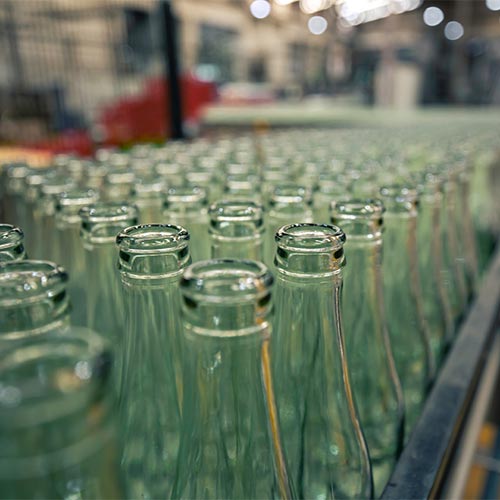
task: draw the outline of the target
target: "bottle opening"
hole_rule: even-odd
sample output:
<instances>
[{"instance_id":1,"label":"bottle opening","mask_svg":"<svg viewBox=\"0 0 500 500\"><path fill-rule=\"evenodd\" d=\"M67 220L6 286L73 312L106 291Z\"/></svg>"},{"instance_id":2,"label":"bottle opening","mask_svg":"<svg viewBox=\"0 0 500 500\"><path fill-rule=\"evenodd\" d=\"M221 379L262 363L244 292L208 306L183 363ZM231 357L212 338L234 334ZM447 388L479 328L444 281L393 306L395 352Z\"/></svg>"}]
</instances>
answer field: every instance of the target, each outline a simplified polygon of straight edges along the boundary
<instances>
[{"instance_id":1,"label":"bottle opening","mask_svg":"<svg viewBox=\"0 0 500 500\"><path fill-rule=\"evenodd\" d=\"M0 224L0 252L7 250L16 246L22 243L24 238L24 232L19 228L9 224Z\"/></svg>"},{"instance_id":2,"label":"bottle opening","mask_svg":"<svg viewBox=\"0 0 500 500\"><path fill-rule=\"evenodd\" d=\"M331 218L333 223L341 225L343 229L349 237L355 237L360 236L369 239L379 239L382 234L384 206L380 200L370 199L365 200L357 199L351 199L331 204Z\"/></svg>"},{"instance_id":3,"label":"bottle opening","mask_svg":"<svg viewBox=\"0 0 500 500\"><path fill-rule=\"evenodd\" d=\"M80 209L79 213L82 223L82 236L90 241L98 243L100 242L105 243L114 242L117 235L122 229L131 226L136 225L138 221L138 208L134 205L129 204L122 202L99 202Z\"/></svg>"},{"instance_id":4,"label":"bottle opening","mask_svg":"<svg viewBox=\"0 0 500 500\"><path fill-rule=\"evenodd\" d=\"M269 295L273 280L272 274L264 264L256 261L228 259L216 259L212 260L201 261L191 265L186 270L181 281L181 290L184 296L194 302L200 301L226 304L243 303L261 300Z\"/></svg>"},{"instance_id":5,"label":"bottle opening","mask_svg":"<svg viewBox=\"0 0 500 500\"><path fill-rule=\"evenodd\" d=\"M380 195L387 212L415 212L418 201L418 194L415 188L399 184L383 186L380 190Z\"/></svg>"},{"instance_id":6,"label":"bottle opening","mask_svg":"<svg viewBox=\"0 0 500 500\"><path fill-rule=\"evenodd\" d=\"M0 306L5 307L22 305L22 301L32 302L47 297L54 298L65 292L66 285L68 281L68 275L64 269L56 264L46 261L24 260L20 261L7 262L0 266Z\"/></svg>"},{"instance_id":7,"label":"bottle opening","mask_svg":"<svg viewBox=\"0 0 500 500\"><path fill-rule=\"evenodd\" d=\"M320 253L329 252L333 250L341 249L346 239L345 233L337 226L325 224L303 223L291 224L281 227L275 235L275 239L279 247L291 250L312 253Z\"/></svg>"}]
</instances>

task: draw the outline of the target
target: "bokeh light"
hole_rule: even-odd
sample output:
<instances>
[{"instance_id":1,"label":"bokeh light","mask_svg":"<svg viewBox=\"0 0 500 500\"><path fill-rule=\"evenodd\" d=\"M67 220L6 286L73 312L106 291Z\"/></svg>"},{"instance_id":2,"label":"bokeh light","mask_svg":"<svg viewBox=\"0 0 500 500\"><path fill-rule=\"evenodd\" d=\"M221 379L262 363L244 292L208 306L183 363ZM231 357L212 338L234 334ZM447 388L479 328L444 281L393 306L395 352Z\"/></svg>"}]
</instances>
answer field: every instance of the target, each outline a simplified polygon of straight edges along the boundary
<instances>
[{"instance_id":1,"label":"bokeh light","mask_svg":"<svg viewBox=\"0 0 500 500\"><path fill-rule=\"evenodd\" d=\"M271 9L271 4L266 0L254 0L250 5L250 11L253 17L259 19L263 19L269 16Z\"/></svg>"},{"instance_id":2,"label":"bokeh light","mask_svg":"<svg viewBox=\"0 0 500 500\"><path fill-rule=\"evenodd\" d=\"M308 28L311 33L315 35L319 35L323 34L326 30L328 26L328 22L327 21L324 17L320 16L312 16L308 21Z\"/></svg>"},{"instance_id":3,"label":"bokeh light","mask_svg":"<svg viewBox=\"0 0 500 500\"><path fill-rule=\"evenodd\" d=\"M426 8L423 14L423 19L425 24L429 26L436 26L440 24L444 19L444 14L441 9L437 7L433 6Z\"/></svg>"},{"instance_id":4,"label":"bokeh light","mask_svg":"<svg viewBox=\"0 0 500 500\"><path fill-rule=\"evenodd\" d=\"M446 24L444 31L444 34L447 39L453 41L460 39L464 34L464 29L461 23L460 23L456 21L451 21Z\"/></svg>"}]
</instances>

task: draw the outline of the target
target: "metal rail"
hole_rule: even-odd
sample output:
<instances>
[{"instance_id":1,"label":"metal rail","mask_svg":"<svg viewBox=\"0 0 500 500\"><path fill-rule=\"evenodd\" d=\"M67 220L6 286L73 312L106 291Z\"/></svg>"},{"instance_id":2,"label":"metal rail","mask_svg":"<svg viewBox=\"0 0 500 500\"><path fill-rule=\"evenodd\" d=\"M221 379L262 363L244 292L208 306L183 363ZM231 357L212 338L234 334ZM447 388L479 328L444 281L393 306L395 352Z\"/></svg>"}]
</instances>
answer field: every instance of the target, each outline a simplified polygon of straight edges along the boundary
<instances>
[{"instance_id":1,"label":"metal rail","mask_svg":"<svg viewBox=\"0 0 500 500\"><path fill-rule=\"evenodd\" d=\"M497 248L480 288L478 295L472 305L465 321L462 325L455 343L427 400L425 407L405 449L401 455L381 498L388 500L435 498L439 498L442 494L451 463L464 429L465 420L474 399L474 395L487 363L490 348L497 333L500 307L500 248Z\"/></svg>"}]
</instances>

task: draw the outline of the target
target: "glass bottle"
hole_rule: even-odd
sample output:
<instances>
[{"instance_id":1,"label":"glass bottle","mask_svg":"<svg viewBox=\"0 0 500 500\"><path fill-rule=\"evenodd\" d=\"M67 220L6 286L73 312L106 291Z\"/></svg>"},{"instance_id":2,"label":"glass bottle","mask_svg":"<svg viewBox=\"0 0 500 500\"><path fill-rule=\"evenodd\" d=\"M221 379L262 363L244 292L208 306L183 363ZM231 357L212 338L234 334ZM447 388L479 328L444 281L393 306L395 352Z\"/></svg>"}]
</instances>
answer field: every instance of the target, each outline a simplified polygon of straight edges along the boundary
<instances>
[{"instance_id":1,"label":"glass bottle","mask_svg":"<svg viewBox=\"0 0 500 500\"><path fill-rule=\"evenodd\" d=\"M180 226L152 224L129 227L122 231L116 239L119 250L119 268L126 316L121 363L122 367L119 397L119 413L124 443L122 466L132 498L168 498L171 492L177 457L180 429L180 406L182 402L182 330L180 314L180 293L178 284L180 276L190 261L188 232Z\"/></svg>"},{"instance_id":2,"label":"glass bottle","mask_svg":"<svg viewBox=\"0 0 500 500\"><path fill-rule=\"evenodd\" d=\"M383 258L382 262L383 290L390 338L397 371L403 388L406 415L405 422L405 441L407 441L424 404L429 387L434 375L434 362L430 345L430 335L423 311L422 294L418 271L417 226L417 190L400 185L392 185L381 188L380 193L386 210L384 219L385 225Z\"/></svg>"},{"instance_id":3,"label":"glass bottle","mask_svg":"<svg viewBox=\"0 0 500 500\"><path fill-rule=\"evenodd\" d=\"M111 202L118 202L129 199L136 179L134 172L125 168L120 168L118 167L108 172L104 178L101 195L102 199Z\"/></svg>"},{"instance_id":4,"label":"glass bottle","mask_svg":"<svg viewBox=\"0 0 500 500\"><path fill-rule=\"evenodd\" d=\"M275 260L276 274L274 332L272 339L273 369L276 391L276 398L283 435L284 449L289 462L291 477L296 487L299 498L370 498L372 494L371 467L367 448L354 402L345 350L345 343L340 310L345 234L337 226L310 224L291 224L281 227L276 234L277 249Z\"/></svg>"},{"instance_id":5,"label":"glass bottle","mask_svg":"<svg viewBox=\"0 0 500 500\"><path fill-rule=\"evenodd\" d=\"M444 277L445 285L449 295L449 299L455 324L460 322L464 314L467 301L467 295L464 268L460 260L459 241L459 237L457 231L458 224L457 195L457 190L456 179L451 171L446 171L442 173L443 185L443 195L441 215L441 226L443 233Z\"/></svg>"},{"instance_id":6,"label":"glass bottle","mask_svg":"<svg viewBox=\"0 0 500 500\"><path fill-rule=\"evenodd\" d=\"M186 186L184 187L171 187L167 192L163 207L163 219L165 223L174 224L179 225L187 229L190 235L190 250L193 261L203 260L209 257L210 253L210 246L208 236L208 202L206 190L204 188L196 186Z\"/></svg>"},{"instance_id":7,"label":"glass bottle","mask_svg":"<svg viewBox=\"0 0 500 500\"><path fill-rule=\"evenodd\" d=\"M81 221L81 235L85 256L85 291L87 299L86 304L86 326L107 337L115 347L120 348L124 329L124 313L120 290L120 280L116 265L117 253L115 243L116 237L124 228L138 224L138 210L134 205L114 202L99 202L80 209L79 214ZM118 367L115 374L119 378L121 374Z\"/></svg>"},{"instance_id":8,"label":"glass bottle","mask_svg":"<svg viewBox=\"0 0 500 500\"><path fill-rule=\"evenodd\" d=\"M263 256L263 240L264 232L263 207L259 204L248 200L241 199L237 200L225 200L212 204L209 210L210 223L209 232L212 258L226 258L247 259L261 261Z\"/></svg>"},{"instance_id":9,"label":"glass bottle","mask_svg":"<svg viewBox=\"0 0 500 500\"><path fill-rule=\"evenodd\" d=\"M153 177L142 177L137 180L132 189L131 195L133 200L139 211L139 217L142 224L148 224L159 223L163 220L162 209L164 193L166 185L164 180Z\"/></svg>"},{"instance_id":10,"label":"glass bottle","mask_svg":"<svg viewBox=\"0 0 500 500\"><path fill-rule=\"evenodd\" d=\"M86 274L85 255L80 235L81 220L79 214L80 208L96 203L99 197L98 192L91 189L74 188L56 196L55 207L55 236L53 244L54 252L53 251L54 260L62 265L67 271L69 275L69 280L67 288L72 303L71 318L72 325L83 327L86 323L86 295L85 278Z\"/></svg>"},{"instance_id":11,"label":"glass bottle","mask_svg":"<svg viewBox=\"0 0 500 500\"><path fill-rule=\"evenodd\" d=\"M0 351L13 342L39 335L49 331L66 328L69 324L69 302L66 290L68 276L64 269L51 262L28 260L4 262L0 267Z\"/></svg>"},{"instance_id":12,"label":"glass bottle","mask_svg":"<svg viewBox=\"0 0 500 500\"><path fill-rule=\"evenodd\" d=\"M32 337L0 352L0 474L0 490L2 498L64 498L68 499L123 498L124 494L120 477L113 398L109 386L112 358L109 346L97 335L85 328L68 332Z\"/></svg>"},{"instance_id":13,"label":"glass bottle","mask_svg":"<svg viewBox=\"0 0 500 500\"><path fill-rule=\"evenodd\" d=\"M56 197L60 194L75 188L75 182L71 177L61 176L53 176L55 177L45 179L43 183L39 188L38 194L34 204L34 233L36 240L36 248L38 253L33 255L38 258L55 261L55 256L56 248L54 244L55 238L55 213Z\"/></svg>"},{"instance_id":14,"label":"glass bottle","mask_svg":"<svg viewBox=\"0 0 500 500\"><path fill-rule=\"evenodd\" d=\"M442 203L441 180L439 176L427 171L419 180L419 214L417 222L417 240L419 275L422 289L422 308L429 328L430 344L436 367L441 366L446 349L454 334L454 325L451 307L442 277L443 261L443 255L440 220L440 214Z\"/></svg>"},{"instance_id":15,"label":"glass bottle","mask_svg":"<svg viewBox=\"0 0 500 500\"><path fill-rule=\"evenodd\" d=\"M8 165L5 171L5 184L2 189L3 193L4 213L3 221L16 226L24 228L23 222L25 221L24 214L26 207L23 202L24 178L30 173L30 169L26 163L21 162Z\"/></svg>"},{"instance_id":16,"label":"glass bottle","mask_svg":"<svg viewBox=\"0 0 500 500\"><path fill-rule=\"evenodd\" d=\"M264 265L253 261L222 260L196 262L187 269L181 281L185 352L183 419L177 471L172 498L252 499L293 497L293 488L290 484L278 426L270 368L269 348L272 276Z\"/></svg>"},{"instance_id":17,"label":"glass bottle","mask_svg":"<svg viewBox=\"0 0 500 500\"><path fill-rule=\"evenodd\" d=\"M330 207L332 201L340 201L349 197L349 186L343 177L336 173L327 172L320 174L318 186L313 195L313 207L314 221L317 223L329 223L330 219Z\"/></svg>"},{"instance_id":18,"label":"glass bottle","mask_svg":"<svg viewBox=\"0 0 500 500\"><path fill-rule=\"evenodd\" d=\"M24 246L24 236L23 231L19 228L9 224L0 224L0 262L23 260L27 258L26 252Z\"/></svg>"},{"instance_id":19,"label":"glass bottle","mask_svg":"<svg viewBox=\"0 0 500 500\"><path fill-rule=\"evenodd\" d=\"M404 425L404 400L392 353L383 302L381 266L382 262L382 233L384 208L380 200L350 200L332 204L332 223L341 226L346 233L347 241L344 247L348 264L343 270L343 285L341 309L346 343L346 351L352 387L371 458L375 498L380 497L402 448Z\"/></svg>"},{"instance_id":20,"label":"glass bottle","mask_svg":"<svg viewBox=\"0 0 500 500\"><path fill-rule=\"evenodd\" d=\"M264 261L271 269L274 264L274 255L276 250L275 239L275 232L282 226L289 223L295 223L312 222L313 218L312 207L312 191L304 187L291 184L275 187L270 199L268 209L266 215L266 237L264 243Z\"/></svg>"}]
</instances>

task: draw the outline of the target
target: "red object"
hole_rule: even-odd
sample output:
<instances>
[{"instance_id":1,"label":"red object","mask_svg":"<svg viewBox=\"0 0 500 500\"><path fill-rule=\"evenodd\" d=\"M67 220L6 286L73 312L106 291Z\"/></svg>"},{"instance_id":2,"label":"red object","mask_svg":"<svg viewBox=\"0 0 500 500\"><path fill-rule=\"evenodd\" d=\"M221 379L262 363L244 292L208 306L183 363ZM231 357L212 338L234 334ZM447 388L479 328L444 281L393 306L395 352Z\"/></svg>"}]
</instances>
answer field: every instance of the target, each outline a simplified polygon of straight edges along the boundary
<instances>
[{"instance_id":1,"label":"red object","mask_svg":"<svg viewBox=\"0 0 500 500\"><path fill-rule=\"evenodd\" d=\"M162 78L156 78L148 81L140 94L136 96L123 98L103 110L98 121L104 134L104 142L109 145L124 145L137 142L161 140L165 139L170 131L170 119L168 106L167 93L169 89L168 83ZM217 95L215 83L201 81L189 76L181 77L182 105L184 121L198 122L200 118L203 107L207 104L214 101Z\"/></svg>"}]
</instances>

